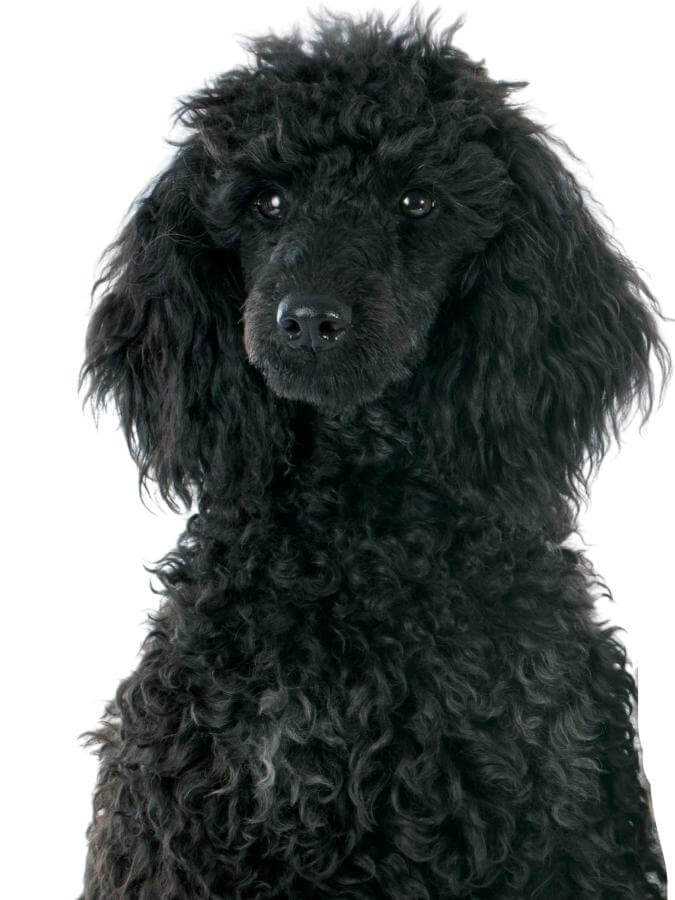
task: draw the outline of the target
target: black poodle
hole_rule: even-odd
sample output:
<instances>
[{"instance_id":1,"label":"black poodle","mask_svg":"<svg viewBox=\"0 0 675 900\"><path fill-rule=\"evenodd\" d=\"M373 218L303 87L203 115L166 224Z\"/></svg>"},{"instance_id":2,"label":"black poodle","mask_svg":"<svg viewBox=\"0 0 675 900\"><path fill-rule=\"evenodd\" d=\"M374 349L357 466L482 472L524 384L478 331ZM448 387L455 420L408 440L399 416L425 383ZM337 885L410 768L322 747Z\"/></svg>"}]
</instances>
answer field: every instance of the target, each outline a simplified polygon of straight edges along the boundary
<instances>
[{"instance_id":1,"label":"black poodle","mask_svg":"<svg viewBox=\"0 0 675 900\"><path fill-rule=\"evenodd\" d=\"M451 43L458 24L437 34L416 8L402 27L374 12L358 20L323 12L312 37L267 35L251 41L254 63L226 73L182 103L177 116L188 130L171 164L139 200L111 251L88 333L82 377L94 406L114 399L143 484L152 479L170 506L196 504L183 537L155 570L163 589L137 669L122 682L97 731L88 734L100 757L83 897L88 900L202 898L542 898L663 898L666 880L634 725L635 685L614 629L597 620L593 603L605 588L583 555L568 545L594 467L632 409L647 415L657 394L649 363L668 375L669 357L657 331L659 307L635 269L609 237L559 154L567 149L509 100L519 83L496 81Z\"/></svg>"}]
</instances>

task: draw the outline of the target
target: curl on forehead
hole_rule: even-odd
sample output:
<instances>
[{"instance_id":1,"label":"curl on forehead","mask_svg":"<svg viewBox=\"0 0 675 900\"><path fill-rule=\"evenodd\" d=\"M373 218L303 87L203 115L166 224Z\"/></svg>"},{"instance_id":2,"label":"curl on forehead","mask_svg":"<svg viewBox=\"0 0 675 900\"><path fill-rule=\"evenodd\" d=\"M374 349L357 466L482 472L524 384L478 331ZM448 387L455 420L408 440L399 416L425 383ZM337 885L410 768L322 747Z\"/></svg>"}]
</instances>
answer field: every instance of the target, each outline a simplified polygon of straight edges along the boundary
<instances>
[{"instance_id":1,"label":"curl on forehead","mask_svg":"<svg viewBox=\"0 0 675 900\"><path fill-rule=\"evenodd\" d=\"M436 35L431 32L436 13L425 22L413 13L405 30L393 30L394 18L386 23L380 14L369 14L358 24L343 16L329 14L317 24L316 35L304 41L297 31L286 37L267 35L249 40L247 46L253 57L251 64L225 72L201 90L181 101L175 118L199 135L218 165L235 151L244 149L252 165L269 167L298 165L301 159L341 143L379 154L381 158L409 154L412 143L431 145L435 129L453 122L462 129L486 119L486 109L497 109L516 85L488 80L484 68L451 45L460 22Z\"/></svg>"}]
</instances>

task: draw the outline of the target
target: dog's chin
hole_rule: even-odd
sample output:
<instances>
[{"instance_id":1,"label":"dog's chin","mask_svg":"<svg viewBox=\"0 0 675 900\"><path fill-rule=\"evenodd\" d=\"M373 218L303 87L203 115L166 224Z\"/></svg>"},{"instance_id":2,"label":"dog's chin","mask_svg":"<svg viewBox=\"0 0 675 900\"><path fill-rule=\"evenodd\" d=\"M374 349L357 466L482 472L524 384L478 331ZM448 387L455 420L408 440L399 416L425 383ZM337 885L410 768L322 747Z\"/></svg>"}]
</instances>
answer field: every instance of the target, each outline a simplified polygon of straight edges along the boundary
<instances>
[{"instance_id":1,"label":"dog's chin","mask_svg":"<svg viewBox=\"0 0 675 900\"><path fill-rule=\"evenodd\" d=\"M339 366L329 372L322 372L311 366L306 367L312 371L303 372L281 366L259 367L269 389L276 395L285 399L303 402L328 413L333 413L359 407L378 398L384 391L390 382L387 378L361 372L357 378L350 373L340 372Z\"/></svg>"},{"instance_id":2,"label":"dog's chin","mask_svg":"<svg viewBox=\"0 0 675 900\"><path fill-rule=\"evenodd\" d=\"M314 353L310 351L296 350L281 352L275 347L266 347L261 353L249 346L248 359L263 377L267 386L276 396L286 399L303 402L328 413L334 413L356 408L377 399L391 383L410 374L408 366L401 364L393 364L388 367L377 363L371 358L355 359L353 354L343 354L336 350Z\"/></svg>"}]
</instances>

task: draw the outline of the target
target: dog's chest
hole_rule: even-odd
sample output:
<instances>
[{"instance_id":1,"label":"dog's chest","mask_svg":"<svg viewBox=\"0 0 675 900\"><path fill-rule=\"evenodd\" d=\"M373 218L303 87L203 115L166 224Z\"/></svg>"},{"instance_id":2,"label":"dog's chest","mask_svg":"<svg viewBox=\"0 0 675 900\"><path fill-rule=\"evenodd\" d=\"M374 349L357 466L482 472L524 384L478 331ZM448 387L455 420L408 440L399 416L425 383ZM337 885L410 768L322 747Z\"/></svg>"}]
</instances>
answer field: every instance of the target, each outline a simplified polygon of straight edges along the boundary
<instances>
[{"instance_id":1,"label":"dog's chest","mask_svg":"<svg viewBox=\"0 0 675 900\"><path fill-rule=\"evenodd\" d=\"M243 583L236 595L215 596L214 607L224 610L209 655L208 677L191 696L190 717L199 729L205 804L218 828L210 838L244 854L264 853L279 860L298 847L306 847L314 870L326 870L365 842L385 840L408 856L433 846L435 855L450 861L462 846L477 857L498 849L519 820L520 833L534 847L550 816L566 814L559 784L574 784L579 796L594 794L597 768L591 749L599 726L582 718L590 708L578 646L568 640L577 612L566 608L559 585L549 572L546 590L534 585L533 572L553 565L545 549L524 559L521 572L491 531L465 537L461 558L443 546L446 536L414 522L389 537L351 534L338 526L300 547L297 534L280 533L249 584ZM567 743L563 756L555 746L562 733ZM223 654L211 651L222 642Z\"/></svg>"},{"instance_id":2,"label":"dog's chest","mask_svg":"<svg viewBox=\"0 0 675 900\"><path fill-rule=\"evenodd\" d=\"M508 647L498 648L490 637L467 622L449 614L446 621L420 609L393 621L353 617L352 622L327 616L321 627L298 624L294 631L262 647L245 672L213 674L221 686L211 694L218 709L209 711L212 753L209 758L209 796L219 800L223 825L243 815L250 830L232 838L271 842L282 853L287 840L310 843L328 864L331 855L375 832L422 845L426 839L454 841L495 806L497 796L506 809L523 789L523 776L543 736L545 712L535 709L518 722L517 698L523 692L513 668L504 663Z\"/></svg>"}]
</instances>

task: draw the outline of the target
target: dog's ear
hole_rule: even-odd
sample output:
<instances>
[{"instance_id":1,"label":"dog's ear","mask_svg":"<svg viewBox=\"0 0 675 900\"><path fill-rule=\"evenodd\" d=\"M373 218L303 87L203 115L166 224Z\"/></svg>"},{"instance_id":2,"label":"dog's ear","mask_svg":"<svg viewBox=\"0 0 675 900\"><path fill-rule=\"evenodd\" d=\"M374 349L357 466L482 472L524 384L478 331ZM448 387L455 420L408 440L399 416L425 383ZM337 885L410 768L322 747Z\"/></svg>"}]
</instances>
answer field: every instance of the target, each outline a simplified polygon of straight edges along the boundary
<instances>
[{"instance_id":1,"label":"dog's ear","mask_svg":"<svg viewBox=\"0 0 675 900\"><path fill-rule=\"evenodd\" d=\"M554 147L567 148L511 107L492 148L504 170L496 196L508 196L498 231L464 271L458 299L448 305L444 354L446 388L450 391L455 450L461 449L464 466L472 471L476 480L492 484L519 484L527 493L552 491L577 500L584 494L592 468L598 463L629 412L638 408L646 418L653 404L654 388L650 364L655 358L666 381L670 359L657 331L658 306L638 272L614 242L591 207L591 202Z\"/></svg>"},{"instance_id":2,"label":"dog's ear","mask_svg":"<svg viewBox=\"0 0 675 900\"><path fill-rule=\"evenodd\" d=\"M182 143L171 164L133 206L130 217L117 239L108 249L108 263L94 289L104 289L89 323L81 380L94 407L103 407L108 399L114 400L131 452L139 468L141 486L154 479L162 496L173 509L178 499L187 505L204 492L215 467L220 469L220 482L242 481L244 460L250 463L246 471L264 477L265 466L259 457L269 452L275 432L268 392L262 391L244 354L240 320L243 297L237 247L216 246L210 237L203 217L212 163L198 138Z\"/></svg>"}]
</instances>

